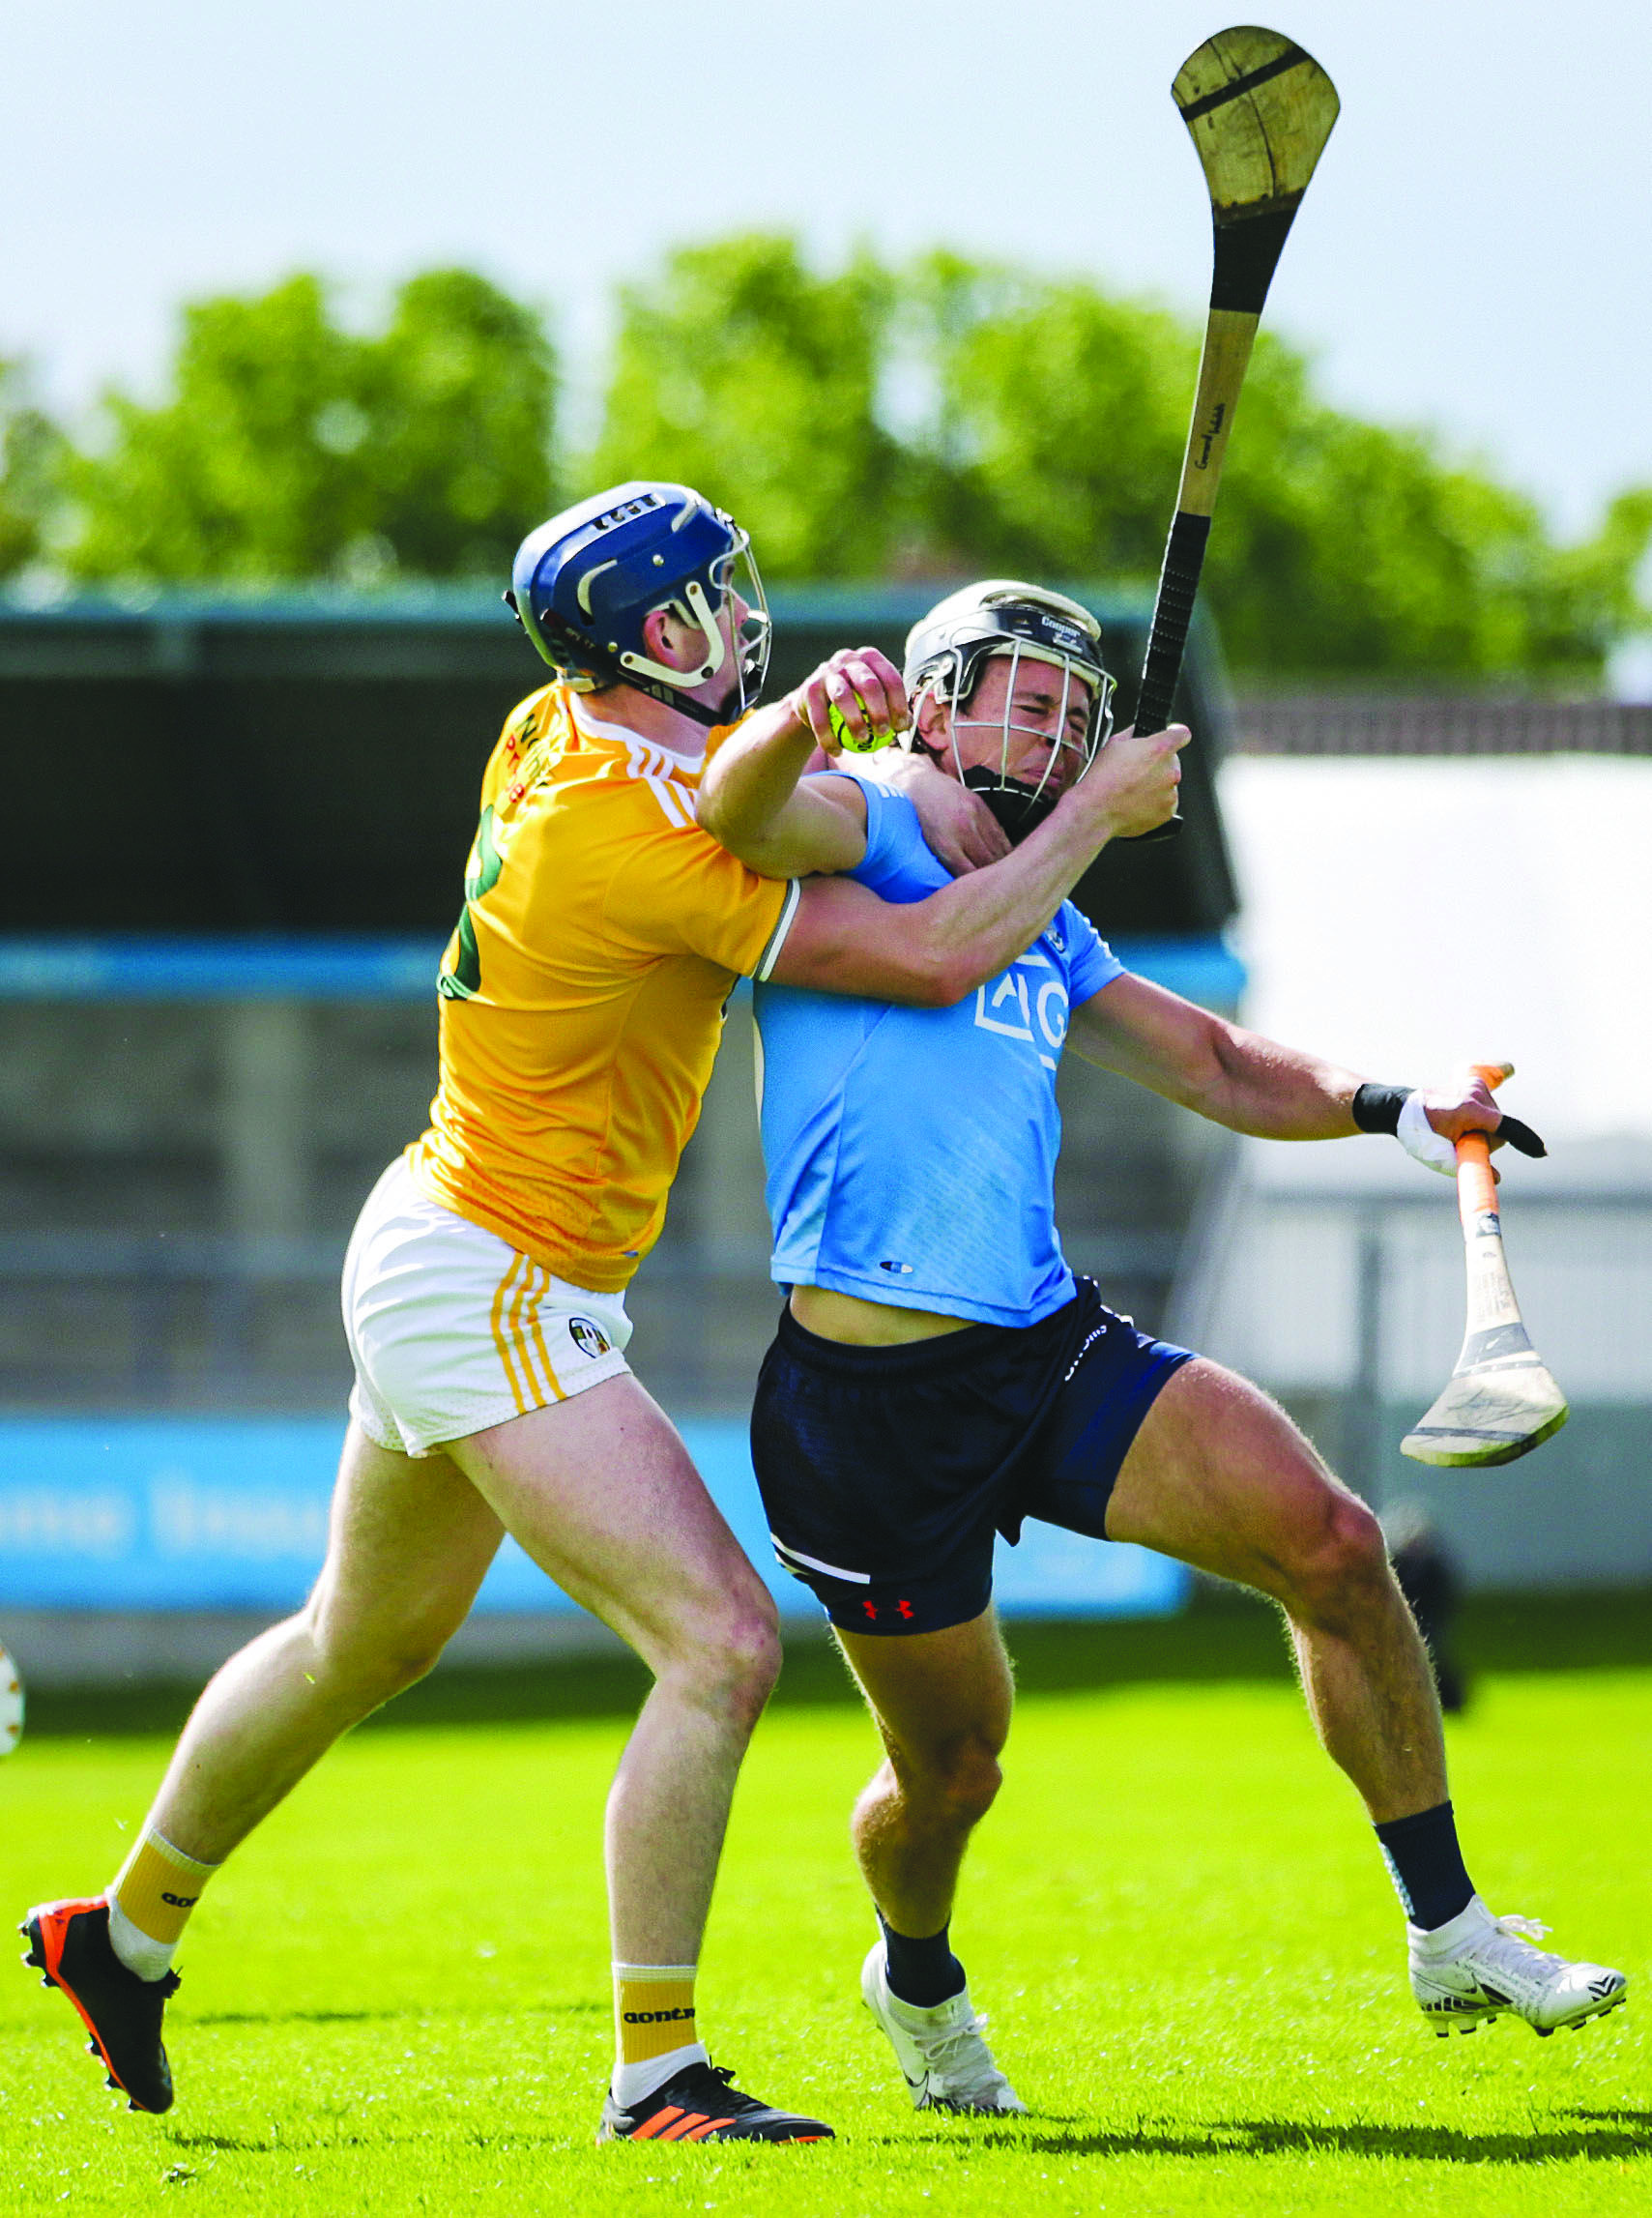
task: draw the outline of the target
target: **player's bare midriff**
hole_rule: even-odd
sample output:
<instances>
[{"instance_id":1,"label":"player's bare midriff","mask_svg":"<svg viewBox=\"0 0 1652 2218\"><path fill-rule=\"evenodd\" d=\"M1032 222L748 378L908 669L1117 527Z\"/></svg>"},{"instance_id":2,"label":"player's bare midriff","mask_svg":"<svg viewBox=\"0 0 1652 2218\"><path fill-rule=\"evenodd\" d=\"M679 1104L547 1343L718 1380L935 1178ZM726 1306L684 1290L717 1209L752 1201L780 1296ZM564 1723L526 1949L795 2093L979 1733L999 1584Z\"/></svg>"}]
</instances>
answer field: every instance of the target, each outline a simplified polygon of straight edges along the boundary
<instances>
[{"instance_id":1,"label":"player's bare midriff","mask_svg":"<svg viewBox=\"0 0 1652 2218\"><path fill-rule=\"evenodd\" d=\"M864 1346L888 1346L906 1344L965 1329L973 1320L881 1304L827 1289L801 1285L792 1288L790 1310L805 1330L830 1341Z\"/></svg>"}]
</instances>

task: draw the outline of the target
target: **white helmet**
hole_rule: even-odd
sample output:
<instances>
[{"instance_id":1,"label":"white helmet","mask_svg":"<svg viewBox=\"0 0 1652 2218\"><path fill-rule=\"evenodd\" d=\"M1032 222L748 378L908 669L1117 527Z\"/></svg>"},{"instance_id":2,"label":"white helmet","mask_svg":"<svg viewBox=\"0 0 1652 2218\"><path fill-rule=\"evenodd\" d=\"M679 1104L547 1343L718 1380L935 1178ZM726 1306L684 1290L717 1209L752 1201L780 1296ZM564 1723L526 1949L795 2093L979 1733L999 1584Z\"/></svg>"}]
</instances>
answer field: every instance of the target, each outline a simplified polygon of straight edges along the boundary
<instances>
[{"instance_id":1,"label":"white helmet","mask_svg":"<svg viewBox=\"0 0 1652 2218\"><path fill-rule=\"evenodd\" d=\"M1089 709L1079 776L1084 775L1111 731L1115 681L1102 662L1100 625L1087 609L1062 594L1016 580L993 579L967 586L944 598L911 629L905 647L904 682L915 716L907 744L917 744L915 711L924 692L949 708L956 727L989 658L1008 657L1012 663L1000 728L1002 736L999 766L977 765L965 772L953 739L954 762L963 784L981 793L1010 838L1024 837L1056 804L1045 790L1058 746L1035 787L1009 776L1012 734L1022 729L1011 720L1019 662L1032 659L1061 668L1064 690L1056 728L1064 734L1069 693L1075 678L1088 687Z\"/></svg>"}]
</instances>

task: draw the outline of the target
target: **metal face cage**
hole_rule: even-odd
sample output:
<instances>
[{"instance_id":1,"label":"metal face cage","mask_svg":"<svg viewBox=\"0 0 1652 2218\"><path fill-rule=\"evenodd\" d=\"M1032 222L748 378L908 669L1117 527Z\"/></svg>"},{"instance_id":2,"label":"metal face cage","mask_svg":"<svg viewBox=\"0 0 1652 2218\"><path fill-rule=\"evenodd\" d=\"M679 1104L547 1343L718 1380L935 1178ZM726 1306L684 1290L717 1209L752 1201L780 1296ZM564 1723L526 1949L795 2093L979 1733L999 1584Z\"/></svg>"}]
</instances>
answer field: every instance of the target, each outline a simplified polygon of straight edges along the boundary
<instances>
[{"instance_id":1,"label":"metal face cage","mask_svg":"<svg viewBox=\"0 0 1652 2218\"><path fill-rule=\"evenodd\" d=\"M914 625L906 641L905 681L914 713L926 692L950 710L952 768L964 784L983 795L1012 839L1021 836L1055 806L1052 779L1065 750L1077 746L1082 759L1073 783L1085 774L1111 732L1114 681L1102 663L1099 627L1090 611L1065 595L1020 580L992 578L958 590ZM1016 717L1016 697L1023 660L1034 660L1062 670L1062 688L1056 730ZM1002 711L997 718L965 715L987 660L1003 657L1011 661ZM998 760L964 768L958 742L959 727L994 728L999 736ZM1028 737L1054 744L1035 784L1011 775L1012 749ZM1067 735L1075 681L1088 688L1088 712L1082 743Z\"/></svg>"},{"instance_id":2,"label":"metal face cage","mask_svg":"<svg viewBox=\"0 0 1652 2218\"><path fill-rule=\"evenodd\" d=\"M1082 760L1069 784L1076 784L1088 771L1111 730L1114 680L1097 665L1087 665L1066 655L1018 638L1005 641L983 640L972 650L959 647L951 655L952 672L939 671L921 687L951 708L949 742L958 779L982 791L984 764L966 770L958 747L960 728L996 729L1000 736L998 770L991 788L1017 794L1030 806L1044 803L1056 764L1064 752L1077 752ZM1018 683L1024 661L1037 661L1062 670L1061 695L1053 727L1018 721L1015 713ZM987 660L1007 659L1009 668L1002 710L998 717L971 717L962 712L978 685ZM1017 737L1055 742L1036 784L1030 785L1010 773L1011 751ZM1075 679L1090 689L1084 740L1074 741L1067 726Z\"/></svg>"}]
</instances>

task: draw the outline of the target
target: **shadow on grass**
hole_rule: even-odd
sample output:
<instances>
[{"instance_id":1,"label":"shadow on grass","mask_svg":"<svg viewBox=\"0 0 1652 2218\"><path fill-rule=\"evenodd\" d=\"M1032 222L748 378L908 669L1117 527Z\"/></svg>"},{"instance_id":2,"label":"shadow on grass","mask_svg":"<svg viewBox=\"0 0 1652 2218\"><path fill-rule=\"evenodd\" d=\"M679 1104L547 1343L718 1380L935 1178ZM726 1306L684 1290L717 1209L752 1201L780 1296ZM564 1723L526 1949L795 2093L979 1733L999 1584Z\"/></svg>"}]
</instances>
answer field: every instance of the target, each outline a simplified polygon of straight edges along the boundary
<instances>
[{"instance_id":1,"label":"shadow on grass","mask_svg":"<svg viewBox=\"0 0 1652 2218\"><path fill-rule=\"evenodd\" d=\"M245 2137L199 2132L183 2132L167 2128L166 2139L173 2147L194 2151L209 2151L217 2153L255 2154L291 2153L284 2145L268 2137Z\"/></svg>"},{"instance_id":2,"label":"shadow on grass","mask_svg":"<svg viewBox=\"0 0 1652 2218\"><path fill-rule=\"evenodd\" d=\"M974 2119L964 2130L921 2133L916 2142L931 2151L972 2162L991 2155L1054 2157L1225 2159L1236 2157L1336 2156L1464 2166L1529 2165L1577 2161L1619 2163L1652 2155L1652 2114L1634 2112L1594 2114L1576 2110L1565 2115L1586 2121L1576 2128L1477 2134L1445 2126L1316 2123L1278 2119L1215 2119L1202 2131L1051 2129L1004 2119L1001 2125ZM180 2150L283 2155L424 2139L420 2132L398 2133L392 2125L380 2135L312 2129L287 2137L168 2131L167 2140ZM854 2136L856 2145L912 2149L912 2137ZM556 2134L536 2137L512 2129L507 2141L518 2149L536 2138L558 2145ZM492 2146L494 2137L482 2130L470 2137L480 2146Z\"/></svg>"},{"instance_id":3,"label":"shadow on grass","mask_svg":"<svg viewBox=\"0 0 1652 2218\"><path fill-rule=\"evenodd\" d=\"M443 2018L465 2020L504 2017L558 2020L578 2015L609 2016L610 2002L584 1999L527 2004L516 2001L502 2002L495 2010L470 2002L446 2006L425 2004L367 2009L285 2009L188 2012L188 2023L197 2027L213 2027L406 2023L413 2025Z\"/></svg>"},{"instance_id":4,"label":"shadow on grass","mask_svg":"<svg viewBox=\"0 0 1652 2218\"><path fill-rule=\"evenodd\" d=\"M1293 1674L1277 1616L1270 1607L1230 1590L1202 1596L1179 1618L1145 1621L1012 1622L1006 1627L1020 1687L1029 1694L1085 1692L1139 1683L1288 1682ZM634 1716L649 1684L644 1667L630 1658L600 1655L498 1667L441 1670L377 1713L362 1730L372 1732L437 1725ZM1458 1646L1471 1674L1652 1667L1652 1594L1638 1589L1620 1593L1475 1598L1465 1611ZM30 1736L95 1738L178 1733L199 1689L169 1684L93 1690L41 1690L30 1703ZM774 1705L784 1707L857 1705L859 1699L835 1649L826 1640L790 1636Z\"/></svg>"},{"instance_id":5,"label":"shadow on grass","mask_svg":"<svg viewBox=\"0 0 1652 2218\"><path fill-rule=\"evenodd\" d=\"M952 2146L972 2156L995 2150L1054 2156L1172 2156L1184 2158L1291 2155L1336 2155L1464 2165L1524 2164L1576 2160L1618 2162L1652 2155L1652 2116L1643 2112L1593 2113L1575 2111L1565 2115L1586 2121L1576 2128L1477 2134L1446 2126L1317 2123L1279 2119L1212 2121L1203 2131L1044 2129L1034 2125L962 2141L941 2134L925 2137L932 2146Z\"/></svg>"},{"instance_id":6,"label":"shadow on grass","mask_svg":"<svg viewBox=\"0 0 1652 2218\"><path fill-rule=\"evenodd\" d=\"M342 2010L338 2008L277 2010L213 2011L190 2014L189 2023L199 2027L280 2026L290 2024L332 2025L383 2023L432 2015L427 2011L390 2009Z\"/></svg>"},{"instance_id":7,"label":"shadow on grass","mask_svg":"<svg viewBox=\"0 0 1652 2218\"><path fill-rule=\"evenodd\" d=\"M349 2133L333 2134L309 2128L295 2129L288 2135L243 2136L166 2129L166 2141L180 2151L271 2155L288 2159L348 2149L404 2147L428 2141L428 2129L400 2132L390 2128L379 2134ZM486 2149L506 2145L516 2150L537 2145L554 2145L555 2136L528 2135L512 2131L509 2135L495 2136L477 2133L464 2137L474 2145Z\"/></svg>"}]
</instances>

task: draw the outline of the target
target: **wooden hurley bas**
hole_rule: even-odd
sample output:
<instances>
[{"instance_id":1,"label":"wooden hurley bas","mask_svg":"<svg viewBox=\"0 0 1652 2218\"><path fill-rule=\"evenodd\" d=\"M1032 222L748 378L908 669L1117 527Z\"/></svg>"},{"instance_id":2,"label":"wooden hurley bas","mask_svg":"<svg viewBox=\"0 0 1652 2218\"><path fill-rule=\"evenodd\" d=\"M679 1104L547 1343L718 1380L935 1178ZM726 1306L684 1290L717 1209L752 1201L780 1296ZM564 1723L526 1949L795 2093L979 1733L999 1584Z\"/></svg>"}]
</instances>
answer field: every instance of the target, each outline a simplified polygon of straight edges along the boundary
<instances>
[{"instance_id":1,"label":"wooden hurley bas","mask_svg":"<svg viewBox=\"0 0 1652 2218\"><path fill-rule=\"evenodd\" d=\"M1176 510L1168 540L1133 721L1137 732L1160 732L1170 718L1232 421L1268 287L1293 219L1339 112L1339 100L1329 76L1304 49L1275 31L1240 26L1216 34L1188 58L1174 81L1173 93L1203 169L1213 212L1213 273L1206 331ZM1174 817L1145 838L1165 836L1180 827Z\"/></svg>"},{"instance_id":2,"label":"wooden hurley bas","mask_svg":"<svg viewBox=\"0 0 1652 2218\"><path fill-rule=\"evenodd\" d=\"M1533 1347L1516 1298L1503 1245L1496 1187L1485 1136L1470 1135L1457 1142L1459 1212L1466 1247L1466 1332L1456 1367L1442 1393L1400 1445L1408 1458L1435 1466L1488 1466L1508 1463L1530 1451L1563 1426L1569 1413L1566 1397ZM1479 1066L1480 1073L1493 1086L1511 1073L1512 1065Z\"/></svg>"}]
</instances>

